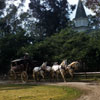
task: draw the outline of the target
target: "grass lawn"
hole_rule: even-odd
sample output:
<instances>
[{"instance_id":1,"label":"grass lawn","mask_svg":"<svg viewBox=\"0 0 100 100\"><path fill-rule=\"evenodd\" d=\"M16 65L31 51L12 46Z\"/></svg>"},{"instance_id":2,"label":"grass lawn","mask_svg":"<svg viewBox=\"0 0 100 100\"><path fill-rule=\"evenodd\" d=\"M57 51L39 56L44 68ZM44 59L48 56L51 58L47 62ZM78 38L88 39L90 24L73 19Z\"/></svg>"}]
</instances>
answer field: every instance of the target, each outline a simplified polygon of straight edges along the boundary
<instances>
[{"instance_id":1,"label":"grass lawn","mask_svg":"<svg viewBox=\"0 0 100 100\"><path fill-rule=\"evenodd\" d=\"M83 92L77 89L73 88L72 88L65 86L53 86L37 85L19 85L11 84L13 85L9 84L11 85L7 84L9 85L0 85L0 100L76 100L82 93Z\"/></svg>"}]
</instances>

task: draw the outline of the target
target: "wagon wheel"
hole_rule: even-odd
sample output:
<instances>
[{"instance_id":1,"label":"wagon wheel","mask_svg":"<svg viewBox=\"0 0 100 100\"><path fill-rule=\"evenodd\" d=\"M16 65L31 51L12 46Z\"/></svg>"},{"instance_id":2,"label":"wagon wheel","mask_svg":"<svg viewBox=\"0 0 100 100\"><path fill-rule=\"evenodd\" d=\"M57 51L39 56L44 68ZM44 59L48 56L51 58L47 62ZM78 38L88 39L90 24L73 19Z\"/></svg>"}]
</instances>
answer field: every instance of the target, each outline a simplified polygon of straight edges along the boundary
<instances>
[{"instance_id":1,"label":"wagon wheel","mask_svg":"<svg viewBox=\"0 0 100 100\"><path fill-rule=\"evenodd\" d=\"M16 74L14 70L10 70L9 73L9 78L12 80L16 80L17 77Z\"/></svg>"},{"instance_id":2,"label":"wagon wheel","mask_svg":"<svg viewBox=\"0 0 100 100\"><path fill-rule=\"evenodd\" d=\"M28 80L28 76L26 71L23 71L21 74L21 78L22 82L26 83Z\"/></svg>"}]
</instances>

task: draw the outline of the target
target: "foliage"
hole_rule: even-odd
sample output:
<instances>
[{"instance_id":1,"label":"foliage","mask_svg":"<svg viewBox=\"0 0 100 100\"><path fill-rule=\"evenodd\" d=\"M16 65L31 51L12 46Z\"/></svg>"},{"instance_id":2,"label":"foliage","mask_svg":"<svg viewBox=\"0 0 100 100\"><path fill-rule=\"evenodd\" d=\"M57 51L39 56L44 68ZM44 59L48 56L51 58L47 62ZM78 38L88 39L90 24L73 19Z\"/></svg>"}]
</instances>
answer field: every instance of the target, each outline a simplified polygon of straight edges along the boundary
<instances>
[{"instance_id":1,"label":"foliage","mask_svg":"<svg viewBox=\"0 0 100 100\"><path fill-rule=\"evenodd\" d=\"M100 14L100 1L98 0L87 0L85 1L87 6L89 7L87 8L91 8L96 14ZM91 6L91 4L92 4L92 5Z\"/></svg>"},{"instance_id":2,"label":"foliage","mask_svg":"<svg viewBox=\"0 0 100 100\"><path fill-rule=\"evenodd\" d=\"M58 32L62 29L66 27L67 26L68 26L69 19L69 15L72 9L73 11L74 7L73 6L69 7L70 6L67 1L68 0L53 0L55 1L49 0L29 0L31 1L29 5L30 9L32 10L32 14L33 16L36 20L37 31L38 29L41 36L41 38L42 38L46 36L50 36L55 33Z\"/></svg>"},{"instance_id":3,"label":"foliage","mask_svg":"<svg viewBox=\"0 0 100 100\"><path fill-rule=\"evenodd\" d=\"M4 1L0 1L0 9L3 9L5 6L5 2Z\"/></svg>"},{"instance_id":4,"label":"foliage","mask_svg":"<svg viewBox=\"0 0 100 100\"><path fill-rule=\"evenodd\" d=\"M99 27L100 29L100 24L99 26L100 22L100 0L83 0L85 1L85 5L90 9L92 9L92 10L96 15L95 14L94 18L92 18L94 23L95 23L96 28Z\"/></svg>"},{"instance_id":5,"label":"foliage","mask_svg":"<svg viewBox=\"0 0 100 100\"><path fill-rule=\"evenodd\" d=\"M66 1L68 0L57 0L53 1L49 0L42 0L44 1L38 0L31 0L31 1L29 5L30 9L28 7L26 12L24 8L26 0L17 1L13 0L4 0L0 5L4 6L3 7L1 11L0 9L0 12L2 12L0 16L0 27L1 33L0 31L0 36L5 36L7 34L15 34L19 32L20 28L24 28L22 29L25 30L26 34L29 34L33 40L30 41L33 42L39 41L43 40L46 36L49 36L55 33L60 31L63 27L64 28L69 25L69 14L74 10L75 6L69 5L70 4ZM2 5L4 4L5 6Z\"/></svg>"},{"instance_id":6,"label":"foliage","mask_svg":"<svg viewBox=\"0 0 100 100\"><path fill-rule=\"evenodd\" d=\"M23 54L24 52L20 54L20 49L25 47L26 46L30 44L30 37L24 35L24 31L21 30L21 33L15 34L9 34L4 37L0 39L0 59L1 57L0 62L0 72L4 73L8 72L8 70L10 66L10 61L14 59L19 57L19 55L22 56L23 56Z\"/></svg>"}]
</instances>

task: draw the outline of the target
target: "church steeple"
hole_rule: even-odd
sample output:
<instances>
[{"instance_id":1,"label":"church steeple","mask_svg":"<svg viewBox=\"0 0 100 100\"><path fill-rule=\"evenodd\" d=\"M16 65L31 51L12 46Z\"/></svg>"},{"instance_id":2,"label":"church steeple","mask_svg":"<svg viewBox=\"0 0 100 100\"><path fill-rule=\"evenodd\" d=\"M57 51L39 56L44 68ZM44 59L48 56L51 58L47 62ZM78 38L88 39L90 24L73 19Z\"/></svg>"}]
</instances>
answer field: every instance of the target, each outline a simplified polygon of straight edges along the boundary
<instances>
[{"instance_id":1,"label":"church steeple","mask_svg":"<svg viewBox=\"0 0 100 100\"><path fill-rule=\"evenodd\" d=\"M76 14L75 19L80 18L86 18L86 16L87 18L86 13L81 0L79 0L77 10L76 9Z\"/></svg>"},{"instance_id":2,"label":"church steeple","mask_svg":"<svg viewBox=\"0 0 100 100\"><path fill-rule=\"evenodd\" d=\"M88 27L89 23L88 18L87 18L85 10L83 4L81 0L79 0L78 5L76 12L76 15L74 21L74 26L75 24L74 29L79 32L88 30L89 29L89 25Z\"/></svg>"}]
</instances>

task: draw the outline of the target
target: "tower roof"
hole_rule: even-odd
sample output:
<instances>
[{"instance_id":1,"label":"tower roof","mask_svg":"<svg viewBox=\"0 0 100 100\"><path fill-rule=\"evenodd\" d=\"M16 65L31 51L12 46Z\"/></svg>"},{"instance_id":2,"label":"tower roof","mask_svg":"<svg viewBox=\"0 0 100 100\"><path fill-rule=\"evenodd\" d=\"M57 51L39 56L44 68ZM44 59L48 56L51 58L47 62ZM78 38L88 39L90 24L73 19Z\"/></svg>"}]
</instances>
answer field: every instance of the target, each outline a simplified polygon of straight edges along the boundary
<instances>
[{"instance_id":1,"label":"tower roof","mask_svg":"<svg viewBox=\"0 0 100 100\"><path fill-rule=\"evenodd\" d=\"M81 0L79 0L78 5L76 12L76 14L75 19L80 18L87 18L86 13Z\"/></svg>"}]
</instances>

